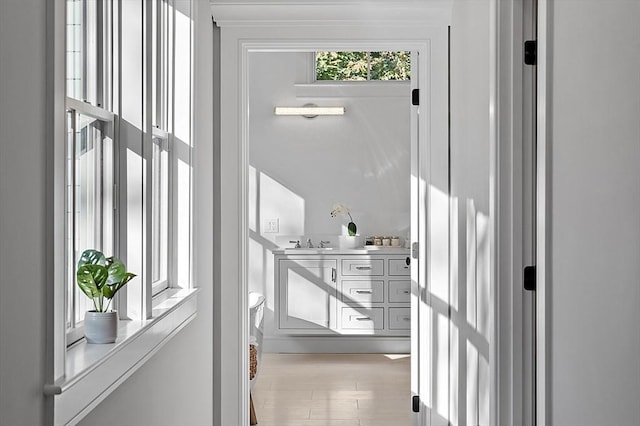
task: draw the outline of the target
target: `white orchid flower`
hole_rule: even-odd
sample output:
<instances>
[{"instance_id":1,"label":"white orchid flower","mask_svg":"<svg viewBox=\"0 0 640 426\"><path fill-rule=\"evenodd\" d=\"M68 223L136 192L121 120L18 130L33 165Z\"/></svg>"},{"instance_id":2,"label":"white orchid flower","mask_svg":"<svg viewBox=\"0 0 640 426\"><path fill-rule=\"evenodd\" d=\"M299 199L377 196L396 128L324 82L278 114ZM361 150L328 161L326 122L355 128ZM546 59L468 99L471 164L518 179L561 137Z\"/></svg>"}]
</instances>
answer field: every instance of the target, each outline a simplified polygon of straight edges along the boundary
<instances>
[{"instance_id":1,"label":"white orchid flower","mask_svg":"<svg viewBox=\"0 0 640 426\"><path fill-rule=\"evenodd\" d=\"M335 204L332 211L330 213L332 217L336 217L341 214L349 214L350 210L346 205L342 204Z\"/></svg>"}]
</instances>

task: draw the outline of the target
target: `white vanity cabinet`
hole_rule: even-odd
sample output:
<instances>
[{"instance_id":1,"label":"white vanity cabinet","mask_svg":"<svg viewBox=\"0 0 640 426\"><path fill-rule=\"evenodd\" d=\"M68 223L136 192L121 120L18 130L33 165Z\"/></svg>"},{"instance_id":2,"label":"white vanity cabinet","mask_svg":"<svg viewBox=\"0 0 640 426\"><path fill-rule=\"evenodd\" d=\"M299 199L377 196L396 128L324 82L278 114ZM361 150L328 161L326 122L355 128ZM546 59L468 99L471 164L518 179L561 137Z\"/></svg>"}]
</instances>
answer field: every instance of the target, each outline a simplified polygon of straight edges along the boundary
<instances>
[{"instance_id":1,"label":"white vanity cabinet","mask_svg":"<svg viewBox=\"0 0 640 426\"><path fill-rule=\"evenodd\" d=\"M411 268L408 249L390 249L384 252L361 250L345 250L323 253L297 253L293 250L275 251L275 329L278 334L291 335L331 335L408 336L411 328L410 310Z\"/></svg>"},{"instance_id":2,"label":"white vanity cabinet","mask_svg":"<svg viewBox=\"0 0 640 426\"><path fill-rule=\"evenodd\" d=\"M279 259L277 264L276 273L279 277L276 281L277 318L279 322L278 326L279 330L309 334L319 334L336 328L334 313L336 306L336 297L337 263L335 259L310 258L293 260L287 259Z\"/></svg>"}]
</instances>

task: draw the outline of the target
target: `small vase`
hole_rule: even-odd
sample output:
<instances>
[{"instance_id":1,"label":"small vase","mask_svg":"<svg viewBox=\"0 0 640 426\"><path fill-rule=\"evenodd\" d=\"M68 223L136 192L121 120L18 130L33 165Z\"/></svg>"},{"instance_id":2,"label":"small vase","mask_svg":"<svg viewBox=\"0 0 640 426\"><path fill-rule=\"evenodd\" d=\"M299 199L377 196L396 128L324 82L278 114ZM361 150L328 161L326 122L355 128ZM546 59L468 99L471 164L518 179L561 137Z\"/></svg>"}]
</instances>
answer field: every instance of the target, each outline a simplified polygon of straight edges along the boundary
<instances>
[{"instance_id":1,"label":"small vase","mask_svg":"<svg viewBox=\"0 0 640 426\"><path fill-rule=\"evenodd\" d=\"M84 333L88 343L98 344L115 343L117 336L118 316L116 311L103 312L87 311L85 315L84 324Z\"/></svg>"},{"instance_id":2,"label":"small vase","mask_svg":"<svg viewBox=\"0 0 640 426\"><path fill-rule=\"evenodd\" d=\"M342 249L354 249L363 247L363 237L359 236L339 235L339 247Z\"/></svg>"}]
</instances>

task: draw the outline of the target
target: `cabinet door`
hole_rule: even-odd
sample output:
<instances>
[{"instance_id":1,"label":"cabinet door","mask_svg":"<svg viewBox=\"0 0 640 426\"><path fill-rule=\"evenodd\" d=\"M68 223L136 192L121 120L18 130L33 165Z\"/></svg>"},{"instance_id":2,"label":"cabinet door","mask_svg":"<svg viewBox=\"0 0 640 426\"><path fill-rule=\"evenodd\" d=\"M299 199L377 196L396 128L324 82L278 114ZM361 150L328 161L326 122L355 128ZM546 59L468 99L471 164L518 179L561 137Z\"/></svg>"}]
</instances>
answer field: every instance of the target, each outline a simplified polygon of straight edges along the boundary
<instances>
[{"instance_id":1,"label":"cabinet door","mask_svg":"<svg viewBox=\"0 0 640 426\"><path fill-rule=\"evenodd\" d=\"M329 334L335 327L335 321L336 297L336 288L335 284L337 272L336 267L338 263L334 260L281 260L279 266L279 308L279 328L289 330L315 330L319 332L326 330Z\"/></svg>"}]
</instances>

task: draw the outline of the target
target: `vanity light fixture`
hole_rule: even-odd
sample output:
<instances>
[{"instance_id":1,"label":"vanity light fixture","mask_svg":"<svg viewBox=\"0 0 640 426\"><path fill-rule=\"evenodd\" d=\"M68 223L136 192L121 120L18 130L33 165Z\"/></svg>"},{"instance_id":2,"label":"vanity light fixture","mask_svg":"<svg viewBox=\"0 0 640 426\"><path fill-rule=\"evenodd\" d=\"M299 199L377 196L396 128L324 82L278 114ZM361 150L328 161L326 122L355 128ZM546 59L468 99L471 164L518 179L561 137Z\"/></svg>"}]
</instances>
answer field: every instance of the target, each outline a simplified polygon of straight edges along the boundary
<instances>
[{"instance_id":1,"label":"vanity light fixture","mask_svg":"<svg viewBox=\"0 0 640 426\"><path fill-rule=\"evenodd\" d=\"M275 107L275 115L287 116L296 115L303 116L307 118L313 118L320 115L344 115L345 111L345 107L329 106L318 106L314 104L306 104L299 107Z\"/></svg>"}]
</instances>

